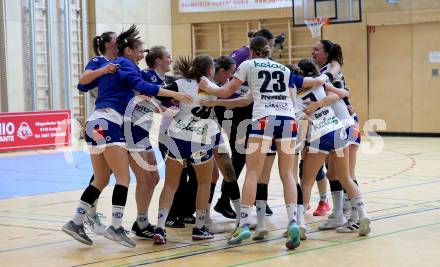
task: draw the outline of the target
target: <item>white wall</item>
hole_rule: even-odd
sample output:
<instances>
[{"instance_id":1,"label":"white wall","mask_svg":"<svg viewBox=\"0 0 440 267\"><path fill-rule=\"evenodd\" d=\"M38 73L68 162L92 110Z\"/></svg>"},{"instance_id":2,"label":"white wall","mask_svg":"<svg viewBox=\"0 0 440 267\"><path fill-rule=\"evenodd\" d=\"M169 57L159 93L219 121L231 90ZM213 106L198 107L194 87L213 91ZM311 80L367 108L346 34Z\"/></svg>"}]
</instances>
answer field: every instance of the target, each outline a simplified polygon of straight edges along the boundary
<instances>
[{"instance_id":1,"label":"white wall","mask_svg":"<svg viewBox=\"0 0 440 267\"><path fill-rule=\"evenodd\" d=\"M99 34L106 31L111 31L120 32L129 28L131 24L136 24L140 30L141 38L144 43L145 49L155 45L163 45L171 50L172 46L171 33L171 0L122 0L96 0L96 33ZM142 62L141 68L145 67L145 63Z\"/></svg>"},{"instance_id":2,"label":"white wall","mask_svg":"<svg viewBox=\"0 0 440 267\"><path fill-rule=\"evenodd\" d=\"M23 60L22 19L22 14L21 1L13 0L6 0L5 3L6 27L6 52L7 64L6 69L8 89L8 111L12 112L28 110L32 107L25 107L25 100L24 75Z\"/></svg>"}]
</instances>

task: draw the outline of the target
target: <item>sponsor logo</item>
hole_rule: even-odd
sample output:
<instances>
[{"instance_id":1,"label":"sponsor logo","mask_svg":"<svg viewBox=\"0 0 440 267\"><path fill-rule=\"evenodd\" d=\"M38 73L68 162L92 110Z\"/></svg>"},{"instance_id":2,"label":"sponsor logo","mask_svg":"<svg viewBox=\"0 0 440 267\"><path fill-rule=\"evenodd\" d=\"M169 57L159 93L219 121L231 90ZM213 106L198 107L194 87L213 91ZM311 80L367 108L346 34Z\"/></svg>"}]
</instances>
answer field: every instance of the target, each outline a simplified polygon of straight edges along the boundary
<instances>
[{"instance_id":1,"label":"sponsor logo","mask_svg":"<svg viewBox=\"0 0 440 267\"><path fill-rule=\"evenodd\" d=\"M136 105L134 109L136 111L141 112L145 114L154 112L155 107L151 107L150 105L146 106L148 105Z\"/></svg>"},{"instance_id":2,"label":"sponsor logo","mask_svg":"<svg viewBox=\"0 0 440 267\"><path fill-rule=\"evenodd\" d=\"M272 109L278 111L290 111L290 109L287 103L269 103L265 105L265 108L268 109Z\"/></svg>"},{"instance_id":3,"label":"sponsor logo","mask_svg":"<svg viewBox=\"0 0 440 267\"><path fill-rule=\"evenodd\" d=\"M113 218L118 218L119 219L123 217L123 213L119 212L113 212L112 215Z\"/></svg>"},{"instance_id":4,"label":"sponsor logo","mask_svg":"<svg viewBox=\"0 0 440 267\"><path fill-rule=\"evenodd\" d=\"M14 138L15 126L12 122L5 122L1 123L0 121L0 142L13 142L15 137Z\"/></svg>"},{"instance_id":5,"label":"sponsor logo","mask_svg":"<svg viewBox=\"0 0 440 267\"><path fill-rule=\"evenodd\" d=\"M32 136L33 136L32 130L27 122L22 122L19 127L17 131L17 135L20 139L25 140Z\"/></svg>"},{"instance_id":6,"label":"sponsor logo","mask_svg":"<svg viewBox=\"0 0 440 267\"><path fill-rule=\"evenodd\" d=\"M340 124L339 123L338 117L334 116L329 118L324 118L321 120L317 122L315 120L312 124L314 130L318 130L326 127L333 124L336 125Z\"/></svg>"},{"instance_id":7,"label":"sponsor logo","mask_svg":"<svg viewBox=\"0 0 440 267\"><path fill-rule=\"evenodd\" d=\"M205 158L209 156L208 151L204 150L200 150L200 151L195 152L190 156L194 159L201 159Z\"/></svg>"},{"instance_id":8,"label":"sponsor logo","mask_svg":"<svg viewBox=\"0 0 440 267\"><path fill-rule=\"evenodd\" d=\"M255 67L266 68L270 68L279 69L283 71L287 70L285 69L287 68L283 65L277 63L271 62L261 62L253 61Z\"/></svg>"},{"instance_id":9,"label":"sponsor logo","mask_svg":"<svg viewBox=\"0 0 440 267\"><path fill-rule=\"evenodd\" d=\"M156 76L152 76L150 80L152 80L150 81L154 83L158 81L157 80Z\"/></svg>"},{"instance_id":10,"label":"sponsor logo","mask_svg":"<svg viewBox=\"0 0 440 267\"><path fill-rule=\"evenodd\" d=\"M329 110L323 110L322 112L314 114L315 118L318 119L322 117L323 116L327 116L325 115L329 114Z\"/></svg>"},{"instance_id":11,"label":"sponsor logo","mask_svg":"<svg viewBox=\"0 0 440 267\"><path fill-rule=\"evenodd\" d=\"M286 100L287 98L287 96L283 95L267 96L269 95L261 95L261 99L264 100Z\"/></svg>"},{"instance_id":12,"label":"sponsor logo","mask_svg":"<svg viewBox=\"0 0 440 267\"><path fill-rule=\"evenodd\" d=\"M241 218L245 218L249 216L247 213L241 212L240 215Z\"/></svg>"},{"instance_id":13,"label":"sponsor logo","mask_svg":"<svg viewBox=\"0 0 440 267\"><path fill-rule=\"evenodd\" d=\"M81 208L77 208L77 213L82 214L86 214L86 213L85 209Z\"/></svg>"},{"instance_id":14,"label":"sponsor logo","mask_svg":"<svg viewBox=\"0 0 440 267\"><path fill-rule=\"evenodd\" d=\"M194 123L199 121L194 118L191 118L191 121L187 122L183 121L185 120L180 120L176 122L176 128L183 130L194 132L200 135L203 135L206 131L207 133L208 125L201 126L197 126L191 125Z\"/></svg>"}]
</instances>

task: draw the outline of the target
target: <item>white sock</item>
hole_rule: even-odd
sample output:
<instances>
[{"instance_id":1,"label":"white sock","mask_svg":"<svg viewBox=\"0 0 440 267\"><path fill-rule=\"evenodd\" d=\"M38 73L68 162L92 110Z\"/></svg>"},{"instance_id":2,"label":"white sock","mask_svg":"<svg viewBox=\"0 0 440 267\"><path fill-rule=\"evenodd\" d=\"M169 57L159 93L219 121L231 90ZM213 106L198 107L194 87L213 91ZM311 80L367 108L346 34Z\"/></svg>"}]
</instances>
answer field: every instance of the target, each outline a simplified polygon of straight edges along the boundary
<instances>
[{"instance_id":1,"label":"white sock","mask_svg":"<svg viewBox=\"0 0 440 267\"><path fill-rule=\"evenodd\" d=\"M112 220L111 225L116 229L120 228L122 225L122 220L124 212L125 206L121 206L113 205L112 208Z\"/></svg>"},{"instance_id":2,"label":"white sock","mask_svg":"<svg viewBox=\"0 0 440 267\"><path fill-rule=\"evenodd\" d=\"M341 218L342 215L343 217L343 209L342 211L344 197L343 192L344 191L334 191L330 194L332 194L333 210L333 214L335 215L335 218Z\"/></svg>"},{"instance_id":3,"label":"white sock","mask_svg":"<svg viewBox=\"0 0 440 267\"><path fill-rule=\"evenodd\" d=\"M232 203L237 216L236 217L236 224L237 226L240 221L240 199L236 199L238 200L232 200Z\"/></svg>"},{"instance_id":4,"label":"white sock","mask_svg":"<svg viewBox=\"0 0 440 267\"><path fill-rule=\"evenodd\" d=\"M168 216L169 210L170 209L160 208L159 207L158 214L158 222L157 226L163 229L165 228L165 224L167 216Z\"/></svg>"},{"instance_id":5,"label":"white sock","mask_svg":"<svg viewBox=\"0 0 440 267\"><path fill-rule=\"evenodd\" d=\"M362 197L363 196L359 196L351 199L351 203L353 208L357 208L356 209L358 213L359 219L361 219L365 217L367 217L367 213L365 207Z\"/></svg>"},{"instance_id":6,"label":"white sock","mask_svg":"<svg viewBox=\"0 0 440 267\"><path fill-rule=\"evenodd\" d=\"M148 217L148 212L143 212L145 213L138 213L137 215L137 219L136 221L140 229L143 229L148 226L149 222Z\"/></svg>"},{"instance_id":7,"label":"white sock","mask_svg":"<svg viewBox=\"0 0 440 267\"><path fill-rule=\"evenodd\" d=\"M356 223L359 221L359 217L357 209L353 207L352 208L350 204L351 209L351 213L350 216L349 221Z\"/></svg>"},{"instance_id":8,"label":"white sock","mask_svg":"<svg viewBox=\"0 0 440 267\"><path fill-rule=\"evenodd\" d=\"M351 210L351 203L347 193L344 193L344 199L343 210Z\"/></svg>"},{"instance_id":9,"label":"white sock","mask_svg":"<svg viewBox=\"0 0 440 267\"><path fill-rule=\"evenodd\" d=\"M305 212L304 205L300 204L298 205L297 206L297 221L298 225L305 225L304 216Z\"/></svg>"},{"instance_id":10,"label":"white sock","mask_svg":"<svg viewBox=\"0 0 440 267\"><path fill-rule=\"evenodd\" d=\"M97 213L97 209L98 199L100 198L97 198L87 213L90 217L95 217Z\"/></svg>"},{"instance_id":11,"label":"white sock","mask_svg":"<svg viewBox=\"0 0 440 267\"><path fill-rule=\"evenodd\" d=\"M200 229L201 228L205 225L205 221L207 213L207 210L205 209L201 210L196 210L196 222L195 226Z\"/></svg>"},{"instance_id":12,"label":"white sock","mask_svg":"<svg viewBox=\"0 0 440 267\"><path fill-rule=\"evenodd\" d=\"M320 201L322 201L327 202L328 200L327 196L327 192L325 191L323 192L319 192L320 197Z\"/></svg>"},{"instance_id":13,"label":"white sock","mask_svg":"<svg viewBox=\"0 0 440 267\"><path fill-rule=\"evenodd\" d=\"M208 203L208 206L206 212L206 217L205 221L207 222L211 221L210 210L211 212L211 203Z\"/></svg>"},{"instance_id":14,"label":"white sock","mask_svg":"<svg viewBox=\"0 0 440 267\"><path fill-rule=\"evenodd\" d=\"M286 204L287 215L288 217L288 221L289 225L292 221L296 222L297 218L297 205L296 203L294 204Z\"/></svg>"},{"instance_id":15,"label":"white sock","mask_svg":"<svg viewBox=\"0 0 440 267\"><path fill-rule=\"evenodd\" d=\"M257 222L257 228L261 229L265 228L265 211L266 209L267 201L263 200L256 200L256 204Z\"/></svg>"},{"instance_id":16,"label":"white sock","mask_svg":"<svg viewBox=\"0 0 440 267\"><path fill-rule=\"evenodd\" d=\"M250 206L242 205L240 207L240 224L243 225L247 224L250 225L251 221L250 215L251 217L251 208Z\"/></svg>"},{"instance_id":17,"label":"white sock","mask_svg":"<svg viewBox=\"0 0 440 267\"><path fill-rule=\"evenodd\" d=\"M73 219L72 219L75 224L78 225L82 225L84 222L85 216L91 207L90 204L80 200L77 208L75 211L75 213Z\"/></svg>"}]
</instances>

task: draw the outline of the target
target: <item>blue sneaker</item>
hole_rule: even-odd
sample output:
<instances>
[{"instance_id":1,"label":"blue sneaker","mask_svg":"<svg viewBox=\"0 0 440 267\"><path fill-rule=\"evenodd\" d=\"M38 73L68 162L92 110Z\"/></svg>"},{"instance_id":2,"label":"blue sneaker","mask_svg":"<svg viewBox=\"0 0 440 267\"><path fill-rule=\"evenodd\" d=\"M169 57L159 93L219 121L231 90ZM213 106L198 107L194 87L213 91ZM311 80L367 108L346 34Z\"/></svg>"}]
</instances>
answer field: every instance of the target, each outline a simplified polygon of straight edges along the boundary
<instances>
[{"instance_id":1,"label":"blue sneaker","mask_svg":"<svg viewBox=\"0 0 440 267\"><path fill-rule=\"evenodd\" d=\"M288 249L293 249L297 248L300 244L300 233L297 223L296 225L296 221L292 221L289 225L288 227L287 234L287 240L285 244Z\"/></svg>"},{"instance_id":2,"label":"blue sneaker","mask_svg":"<svg viewBox=\"0 0 440 267\"><path fill-rule=\"evenodd\" d=\"M244 224L242 227L238 226L234 231L232 235L231 239L229 239L227 243L230 245L235 245L240 244L243 240L248 239L251 237L251 233L249 229L249 224Z\"/></svg>"}]
</instances>

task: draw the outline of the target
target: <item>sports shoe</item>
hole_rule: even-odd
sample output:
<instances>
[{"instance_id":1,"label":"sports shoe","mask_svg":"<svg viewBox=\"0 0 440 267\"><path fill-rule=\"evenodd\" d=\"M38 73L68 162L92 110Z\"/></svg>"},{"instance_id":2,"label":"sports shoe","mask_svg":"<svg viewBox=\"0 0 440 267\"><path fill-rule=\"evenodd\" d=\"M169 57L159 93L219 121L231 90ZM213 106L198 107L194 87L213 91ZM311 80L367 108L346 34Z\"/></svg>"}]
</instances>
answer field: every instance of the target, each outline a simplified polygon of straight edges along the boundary
<instances>
[{"instance_id":1,"label":"sports shoe","mask_svg":"<svg viewBox=\"0 0 440 267\"><path fill-rule=\"evenodd\" d=\"M116 229L115 230L114 226L110 226L106 229L106 233L104 235L105 237L122 245L128 247L132 248L136 247L136 242L128 237L126 232L122 226Z\"/></svg>"},{"instance_id":2,"label":"sports shoe","mask_svg":"<svg viewBox=\"0 0 440 267\"><path fill-rule=\"evenodd\" d=\"M272 216L273 215L273 211L271 209L266 202L266 205L265 216Z\"/></svg>"},{"instance_id":3,"label":"sports shoe","mask_svg":"<svg viewBox=\"0 0 440 267\"><path fill-rule=\"evenodd\" d=\"M343 226L347 223L347 219L343 216L339 216L341 217L337 217L327 220L326 222L322 223L319 225L318 229L323 230L335 229L339 227Z\"/></svg>"},{"instance_id":4,"label":"sports shoe","mask_svg":"<svg viewBox=\"0 0 440 267\"><path fill-rule=\"evenodd\" d=\"M218 234L223 233L227 231L223 226L218 224L211 219L207 219L206 222L206 226L211 233Z\"/></svg>"},{"instance_id":5,"label":"sports shoe","mask_svg":"<svg viewBox=\"0 0 440 267\"><path fill-rule=\"evenodd\" d=\"M72 220L68 222L62 227L62 231L69 235L78 241L84 244L88 245L92 245L93 241L88 237L84 230L84 226L83 224L79 225L75 224Z\"/></svg>"},{"instance_id":6,"label":"sports shoe","mask_svg":"<svg viewBox=\"0 0 440 267\"><path fill-rule=\"evenodd\" d=\"M313 212L313 216L323 216L327 214L327 213L331 208L328 202L326 201L324 201L320 200L317 209Z\"/></svg>"},{"instance_id":7,"label":"sports shoe","mask_svg":"<svg viewBox=\"0 0 440 267\"><path fill-rule=\"evenodd\" d=\"M165 223L166 227L175 228L185 228L185 225L181 219L177 217L171 218L168 217Z\"/></svg>"},{"instance_id":8,"label":"sports shoe","mask_svg":"<svg viewBox=\"0 0 440 267\"><path fill-rule=\"evenodd\" d=\"M263 240L266 234L267 235L269 231L267 228L263 227L264 228L257 228L252 237L253 240Z\"/></svg>"},{"instance_id":9,"label":"sports shoe","mask_svg":"<svg viewBox=\"0 0 440 267\"><path fill-rule=\"evenodd\" d=\"M300 225L298 226L300 235L300 240L307 240L307 229L306 225Z\"/></svg>"},{"instance_id":10,"label":"sports shoe","mask_svg":"<svg viewBox=\"0 0 440 267\"><path fill-rule=\"evenodd\" d=\"M196 241L201 240L211 239L214 238L214 234L208 230L209 229L205 226L204 226L201 228L194 227L192 231L192 240Z\"/></svg>"},{"instance_id":11,"label":"sports shoe","mask_svg":"<svg viewBox=\"0 0 440 267\"><path fill-rule=\"evenodd\" d=\"M193 215L189 215L191 216L188 216L183 219L183 223L190 224L195 224L196 219Z\"/></svg>"},{"instance_id":12,"label":"sports shoe","mask_svg":"<svg viewBox=\"0 0 440 267\"><path fill-rule=\"evenodd\" d=\"M159 227L156 227L154 231L153 242L155 244L165 244L167 239L166 236L166 231L163 229Z\"/></svg>"},{"instance_id":13,"label":"sports shoe","mask_svg":"<svg viewBox=\"0 0 440 267\"><path fill-rule=\"evenodd\" d=\"M86 214L85 219L85 224L89 226L88 228L93 232L98 235L102 235L105 234L106 228L106 226L105 225L101 223L101 218L105 218L104 217L101 213L97 213L93 216L92 216L87 213Z\"/></svg>"},{"instance_id":14,"label":"sports shoe","mask_svg":"<svg viewBox=\"0 0 440 267\"><path fill-rule=\"evenodd\" d=\"M137 238L142 239L147 239L151 240L153 238L154 234L155 227L151 224L148 224L145 228L141 229L140 229L138 224L137 221L135 221L132 226L131 231Z\"/></svg>"},{"instance_id":15,"label":"sports shoe","mask_svg":"<svg viewBox=\"0 0 440 267\"><path fill-rule=\"evenodd\" d=\"M238 226L234 231L231 237L228 241L227 243L230 245L235 245L240 244L243 240L248 239L251 237L251 233L249 229L249 224L245 224L242 226Z\"/></svg>"},{"instance_id":16,"label":"sports shoe","mask_svg":"<svg viewBox=\"0 0 440 267\"><path fill-rule=\"evenodd\" d=\"M358 232L359 230L360 224L357 222L351 221L349 220L346 224L337 228L336 227L336 232L341 233L349 233Z\"/></svg>"},{"instance_id":17,"label":"sports shoe","mask_svg":"<svg viewBox=\"0 0 440 267\"><path fill-rule=\"evenodd\" d=\"M289 225L287 231L287 240L285 244L285 246L289 249L293 249L297 248L300 244L300 234L298 226L295 221L292 221Z\"/></svg>"},{"instance_id":18,"label":"sports shoe","mask_svg":"<svg viewBox=\"0 0 440 267\"><path fill-rule=\"evenodd\" d=\"M371 231L370 225L371 221L369 217L366 216L366 217L361 218L359 221L360 226L359 229L359 236L363 236L368 235Z\"/></svg>"},{"instance_id":19,"label":"sports shoe","mask_svg":"<svg viewBox=\"0 0 440 267\"><path fill-rule=\"evenodd\" d=\"M230 204L230 201L226 201L222 200L219 199L214 208L215 211L221 214L225 217L231 219L235 219L237 215L236 214L236 213L232 208Z\"/></svg>"}]
</instances>

